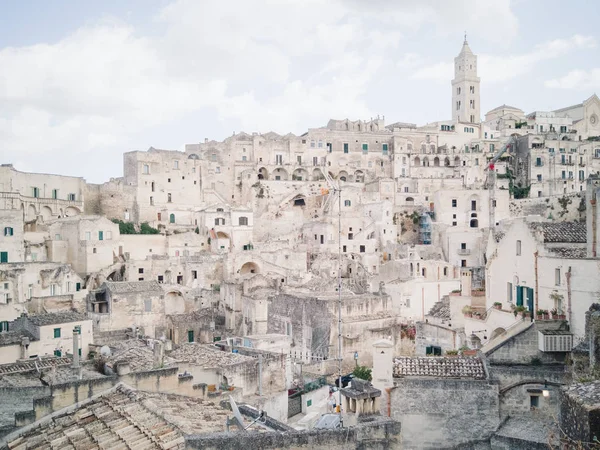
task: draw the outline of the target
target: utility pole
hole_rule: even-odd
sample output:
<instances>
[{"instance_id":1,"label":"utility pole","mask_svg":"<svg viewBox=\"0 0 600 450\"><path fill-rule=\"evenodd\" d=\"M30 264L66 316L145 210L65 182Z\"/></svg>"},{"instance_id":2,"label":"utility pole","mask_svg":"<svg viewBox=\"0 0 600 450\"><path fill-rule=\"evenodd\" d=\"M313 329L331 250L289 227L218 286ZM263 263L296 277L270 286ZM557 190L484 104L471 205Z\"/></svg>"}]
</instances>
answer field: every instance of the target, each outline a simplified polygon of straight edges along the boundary
<instances>
[{"instance_id":1,"label":"utility pole","mask_svg":"<svg viewBox=\"0 0 600 450\"><path fill-rule=\"evenodd\" d=\"M338 188L338 355L339 387L338 391L339 397L338 402L339 408L340 426L343 427L342 404L342 396L341 392L342 384L342 359L343 361L342 352L342 288L341 279L342 263L341 240L341 204L342 206L341 197L341 189Z\"/></svg>"}]
</instances>

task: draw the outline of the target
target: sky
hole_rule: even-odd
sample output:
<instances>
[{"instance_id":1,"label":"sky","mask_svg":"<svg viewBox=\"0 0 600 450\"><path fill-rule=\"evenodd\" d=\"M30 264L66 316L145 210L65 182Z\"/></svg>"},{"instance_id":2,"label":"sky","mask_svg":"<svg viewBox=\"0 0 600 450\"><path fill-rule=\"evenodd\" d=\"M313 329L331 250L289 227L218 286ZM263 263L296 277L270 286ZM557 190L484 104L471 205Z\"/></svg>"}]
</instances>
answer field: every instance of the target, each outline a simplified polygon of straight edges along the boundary
<instances>
[{"instance_id":1,"label":"sky","mask_svg":"<svg viewBox=\"0 0 600 450\"><path fill-rule=\"evenodd\" d=\"M101 183L122 175L122 153L152 147L183 151L185 144L203 142L205 138L221 140L239 131L301 134L309 128L323 127L330 118L356 120L385 115L386 124L399 121L420 124L451 118L451 85L454 57L460 52L465 32L472 51L479 56L482 114L504 103L526 111L550 110L582 102L594 93L600 94L600 11L595 0L493 0L258 0L100 0L0 0L0 163L12 163L17 170L80 176L93 183Z\"/></svg>"}]
</instances>

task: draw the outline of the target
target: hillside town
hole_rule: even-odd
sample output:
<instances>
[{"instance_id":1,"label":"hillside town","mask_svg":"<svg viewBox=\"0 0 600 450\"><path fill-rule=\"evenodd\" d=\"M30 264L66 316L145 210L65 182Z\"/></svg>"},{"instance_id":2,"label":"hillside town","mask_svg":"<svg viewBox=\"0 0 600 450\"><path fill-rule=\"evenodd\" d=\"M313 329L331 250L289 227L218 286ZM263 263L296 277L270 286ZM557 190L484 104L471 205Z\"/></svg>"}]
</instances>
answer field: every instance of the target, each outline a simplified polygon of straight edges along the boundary
<instances>
[{"instance_id":1,"label":"hillside town","mask_svg":"<svg viewBox=\"0 0 600 450\"><path fill-rule=\"evenodd\" d=\"M79 177L23 172L8 162L0 166L0 448L216 449L221 448L438 448L516 449L593 448L599 436L600 354L600 219L600 99L593 93L579 104L555 110L527 112L504 104L484 113L480 110L483 82L478 75L478 58L465 38L455 59L449 119L420 125L407 122L386 123L386 116L332 119L299 135L270 132L236 132L221 142L201 137L182 151L152 148L123 153L123 176L94 185Z\"/></svg>"}]
</instances>

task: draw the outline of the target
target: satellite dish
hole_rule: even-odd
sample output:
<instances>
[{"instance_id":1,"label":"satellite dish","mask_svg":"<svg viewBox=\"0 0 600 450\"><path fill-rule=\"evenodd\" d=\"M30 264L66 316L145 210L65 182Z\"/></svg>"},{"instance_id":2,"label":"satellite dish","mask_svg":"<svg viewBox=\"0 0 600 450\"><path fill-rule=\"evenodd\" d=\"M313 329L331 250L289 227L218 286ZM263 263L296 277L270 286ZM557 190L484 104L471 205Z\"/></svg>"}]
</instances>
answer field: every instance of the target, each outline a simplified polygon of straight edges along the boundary
<instances>
[{"instance_id":1,"label":"satellite dish","mask_svg":"<svg viewBox=\"0 0 600 450\"><path fill-rule=\"evenodd\" d=\"M235 401L232 397L233 396L229 396L229 400L230 404L233 414L233 419L227 421L227 425L235 424L241 431L245 431L245 426L243 418Z\"/></svg>"},{"instance_id":2,"label":"satellite dish","mask_svg":"<svg viewBox=\"0 0 600 450\"><path fill-rule=\"evenodd\" d=\"M105 345L106 346L101 347L100 352L101 356L102 356L106 357L111 356L111 351L109 346Z\"/></svg>"}]
</instances>

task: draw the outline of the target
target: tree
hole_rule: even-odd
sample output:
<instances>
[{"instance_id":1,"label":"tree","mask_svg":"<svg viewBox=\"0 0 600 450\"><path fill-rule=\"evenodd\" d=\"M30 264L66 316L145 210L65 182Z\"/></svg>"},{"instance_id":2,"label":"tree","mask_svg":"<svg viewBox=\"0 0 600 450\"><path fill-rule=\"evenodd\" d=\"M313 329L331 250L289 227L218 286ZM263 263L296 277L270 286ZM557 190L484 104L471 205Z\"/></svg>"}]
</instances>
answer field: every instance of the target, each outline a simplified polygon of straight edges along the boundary
<instances>
[{"instance_id":1,"label":"tree","mask_svg":"<svg viewBox=\"0 0 600 450\"><path fill-rule=\"evenodd\" d=\"M158 234L160 233L158 229L152 227L146 222L145 222L140 225L140 234L145 234L147 235L152 234Z\"/></svg>"},{"instance_id":2,"label":"tree","mask_svg":"<svg viewBox=\"0 0 600 450\"><path fill-rule=\"evenodd\" d=\"M354 377L368 381L372 381L371 369L366 367L367 366L356 366L353 372Z\"/></svg>"},{"instance_id":3,"label":"tree","mask_svg":"<svg viewBox=\"0 0 600 450\"><path fill-rule=\"evenodd\" d=\"M137 234L134 224L131 222L125 222L121 220L117 219L112 219L112 222L118 224L119 228L120 234Z\"/></svg>"}]
</instances>

